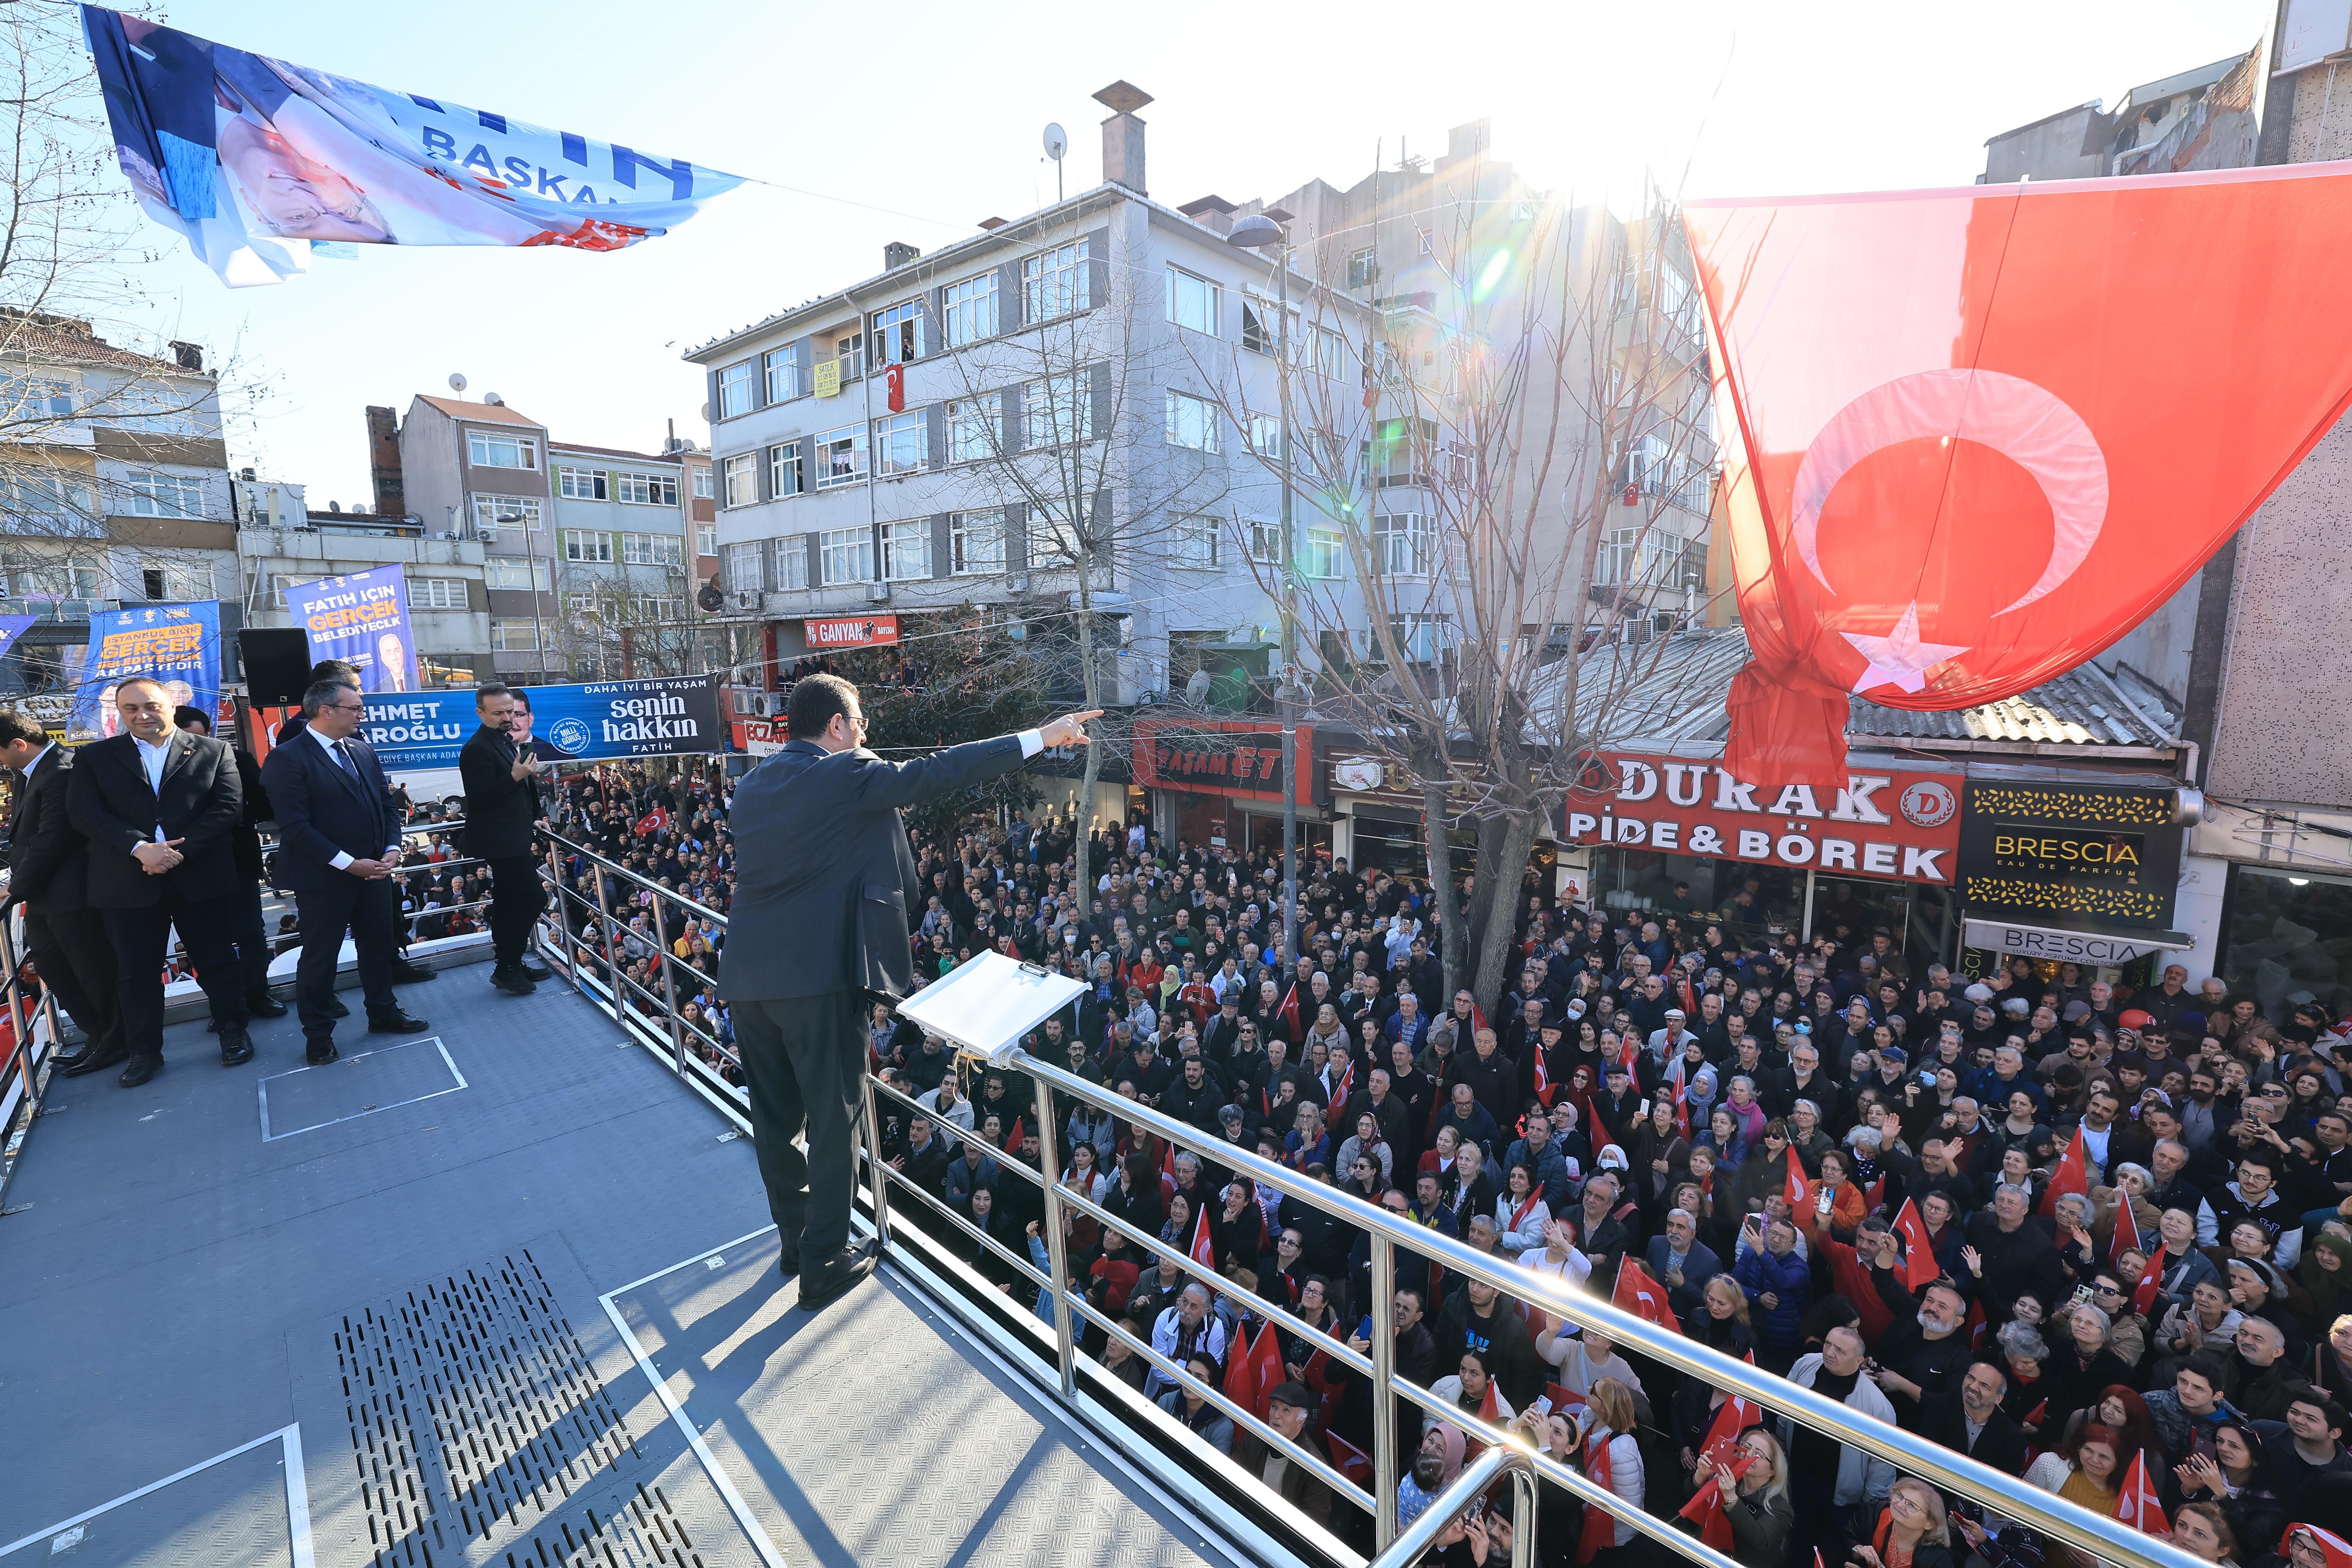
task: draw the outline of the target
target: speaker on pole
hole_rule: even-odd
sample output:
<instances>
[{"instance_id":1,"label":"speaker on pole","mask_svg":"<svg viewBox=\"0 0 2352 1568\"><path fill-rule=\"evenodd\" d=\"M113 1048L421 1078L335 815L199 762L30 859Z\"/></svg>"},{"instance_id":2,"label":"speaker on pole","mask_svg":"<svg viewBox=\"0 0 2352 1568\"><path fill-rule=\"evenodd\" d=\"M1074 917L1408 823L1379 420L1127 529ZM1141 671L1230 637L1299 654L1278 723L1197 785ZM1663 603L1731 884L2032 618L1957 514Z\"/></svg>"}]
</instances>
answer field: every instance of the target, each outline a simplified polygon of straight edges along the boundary
<instances>
[{"instance_id":1,"label":"speaker on pole","mask_svg":"<svg viewBox=\"0 0 2352 1568\"><path fill-rule=\"evenodd\" d=\"M294 706L300 702L312 664L307 633L301 628L246 628L237 632L239 653L247 682L249 704L257 706Z\"/></svg>"}]
</instances>

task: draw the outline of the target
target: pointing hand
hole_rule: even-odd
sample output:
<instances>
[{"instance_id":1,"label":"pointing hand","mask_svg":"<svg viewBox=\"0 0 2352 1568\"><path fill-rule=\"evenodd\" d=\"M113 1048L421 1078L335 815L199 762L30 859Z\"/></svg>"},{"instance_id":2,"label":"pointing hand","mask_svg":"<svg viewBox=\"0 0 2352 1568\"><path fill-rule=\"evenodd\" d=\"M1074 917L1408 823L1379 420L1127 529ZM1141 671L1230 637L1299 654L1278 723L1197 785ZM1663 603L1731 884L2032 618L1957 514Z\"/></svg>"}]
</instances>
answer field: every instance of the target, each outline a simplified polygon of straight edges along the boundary
<instances>
[{"instance_id":1,"label":"pointing hand","mask_svg":"<svg viewBox=\"0 0 2352 1568\"><path fill-rule=\"evenodd\" d=\"M1060 716L1041 727L1039 732L1042 742L1047 747L1091 744L1084 727L1088 721L1101 717L1103 710L1087 710Z\"/></svg>"}]
</instances>

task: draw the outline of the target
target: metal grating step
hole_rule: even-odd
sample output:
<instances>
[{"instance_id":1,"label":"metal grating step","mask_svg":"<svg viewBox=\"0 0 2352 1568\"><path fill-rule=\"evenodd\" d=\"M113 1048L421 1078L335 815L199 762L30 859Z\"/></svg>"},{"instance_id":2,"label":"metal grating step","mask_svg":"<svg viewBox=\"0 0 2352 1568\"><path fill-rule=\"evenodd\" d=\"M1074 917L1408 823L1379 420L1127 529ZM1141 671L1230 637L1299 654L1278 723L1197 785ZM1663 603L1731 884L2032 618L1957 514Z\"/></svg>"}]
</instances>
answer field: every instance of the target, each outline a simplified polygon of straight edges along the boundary
<instances>
[{"instance_id":1,"label":"metal grating step","mask_svg":"<svg viewBox=\"0 0 2352 1568\"><path fill-rule=\"evenodd\" d=\"M479 1267L456 1272L343 1316L332 1334L373 1568L457 1568L457 1564L505 1564L507 1568L709 1568L656 1479L660 1470L635 1441L527 1247Z\"/></svg>"}]
</instances>

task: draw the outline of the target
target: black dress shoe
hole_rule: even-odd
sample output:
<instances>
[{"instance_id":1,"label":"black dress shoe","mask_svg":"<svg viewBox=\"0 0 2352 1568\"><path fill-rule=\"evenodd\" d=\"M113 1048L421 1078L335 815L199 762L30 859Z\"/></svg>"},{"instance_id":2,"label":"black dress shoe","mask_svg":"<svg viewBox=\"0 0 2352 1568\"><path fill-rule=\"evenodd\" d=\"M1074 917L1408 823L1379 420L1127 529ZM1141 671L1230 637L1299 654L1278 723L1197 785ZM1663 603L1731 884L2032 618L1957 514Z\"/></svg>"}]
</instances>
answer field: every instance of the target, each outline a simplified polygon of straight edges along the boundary
<instances>
[{"instance_id":1,"label":"black dress shoe","mask_svg":"<svg viewBox=\"0 0 2352 1568\"><path fill-rule=\"evenodd\" d=\"M406 959L397 959L394 966L392 977L394 984L407 984L431 981L437 978L437 971Z\"/></svg>"},{"instance_id":2,"label":"black dress shoe","mask_svg":"<svg viewBox=\"0 0 2352 1568\"><path fill-rule=\"evenodd\" d=\"M800 1268L800 1251L796 1239L787 1238L782 1241L780 1255L780 1274L788 1279L797 1273Z\"/></svg>"},{"instance_id":3,"label":"black dress shoe","mask_svg":"<svg viewBox=\"0 0 2352 1568\"><path fill-rule=\"evenodd\" d=\"M819 1263L813 1263L802 1269L798 1306L804 1311L817 1311L841 1297L874 1272L877 1255L872 1241L849 1246Z\"/></svg>"},{"instance_id":4,"label":"black dress shoe","mask_svg":"<svg viewBox=\"0 0 2352 1568\"><path fill-rule=\"evenodd\" d=\"M250 1017L273 1019L286 1016L289 1010L286 1005L268 993L264 992L247 998L247 1006Z\"/></svg>"},{"instance_id":5,"label":"black dress shoe","mask_svg":"<svg viewBox=\"0 0 2352 1568\"><path fill-rule=\"evenodd\" d=\"M320 1041L310 1041L307 1047L305 1059L308 1065L318 1066L329 1064L338 1060L341 1053L331 1038Z\"/></svg>"},{"instance_id":6,"label":"black dress shoe","mask_svg":"<svg viewBox=\"0 0 2352 1568\"><path fill-rule=\"evenodd\" d=\"M128 1057L127 1049L120 1043L110 1048L89 1047L70 1064L62 1065L59 1070L65 1076L75 1077L89 1074L123 1062Z\"/></svg>"},{"instance_id":7,"label":"black dress shoe","mask_svg":"<svg viewBox=\"0 0 2352 1568\"><path fill-rule=\"evenodd\" d=\"M97 1048L94 1040L86 1040L80 1048L73 1051L53 1053L50 1059L51 1071L71 1076L75 1069L95 1053Z\"/></svg>"},{"instance_id":8,"label":"black dress shoe","mask_svg":"<svg viewBox=\"0 0 2352 1568\"><path fill-rule=\"evenodd\" d=\"M135 1088L150 1081L163 1070L163 1064L161 1056L138 1056L131 1059L118 1081L121 1087Z\"/></svg>"},{"instance_id":9,"label":"black dress shoe","mask_svg":"<svg viewBox=\"0 0 2352 1568\"><path fill-rule=\"evenodd\" d=\"M339 1019L348 1017L351 1012L347 1005L335 998L331 998L326 1009L328 1016Z\"/></svg>"},{"instance_id":10,"label":"black dress shoe","mask_svg":"<svg viewBox=\"0 0 2352 1568\"><path fill-rule=\"evenodd\" d=\"M535 992L535 984L520 968L494 971L491 979L495 988L502 993L512 996L530 996Z\"/></svg>"},{"instance_id":11,"label":"black dress shoe","mask_svg":"<svg viewBox=\"0 0 2352 1568\"><path fill-rule=\"evenodd\" d=\"M221 1034L221 1062L224 1067L232 1067L244 1064L253 1059L254 1050L248 1032L242 1025L224 1029Z\"/></svg>"},{"instance_id":12,"label":"black dress shoe","mask_svg":"<svg viewBox=\"0 0 2352 1568\"><path fill-rule=\"evenodd\" d=\"M547 967L538 964L528 958L518 959L514 967L515 970L534 982L547 981L554 978L554 972Z\"/></svg>"},{"instance_id":13,"label":"black dress shoe","mask_svg":"<svg viewBox=\"0 0 2352 1568\"><path fill-rule=\"evenodd\" d=\"M407 1014L404 1011L371 1013L367 1030L372 1033L415 1033L424 1031L430 1027L428 1021Z\"/></svg>"}]
</instances>

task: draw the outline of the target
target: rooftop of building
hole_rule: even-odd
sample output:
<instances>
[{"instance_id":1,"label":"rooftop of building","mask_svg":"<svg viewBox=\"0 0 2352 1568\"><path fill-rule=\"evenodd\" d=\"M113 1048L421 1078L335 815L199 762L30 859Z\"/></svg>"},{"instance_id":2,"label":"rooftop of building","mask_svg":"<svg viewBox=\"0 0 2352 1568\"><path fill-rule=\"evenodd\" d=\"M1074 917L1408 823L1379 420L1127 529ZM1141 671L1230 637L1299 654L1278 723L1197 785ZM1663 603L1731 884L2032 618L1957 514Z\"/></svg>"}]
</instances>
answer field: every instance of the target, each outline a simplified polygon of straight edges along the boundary
<instances>
[{"instance_id":1,"label":"rooftop of building","mask_svg":"<svg viewBox=\"0 0 2352 1568\"><path fill-rule=\"evenodd\" d=\"M91 320L65 315L28 311L14 308L0 308L0 357L39 362L110 367L153 373L204 375L202 349L197 344L177 341L166 345L175 357L166 359L114 345L97 335Z\"/></svg>"},{"instance_id":2,"label":"rooftop of building","mask_svg":"<svg viewBox=\"0 0 2352 1568\"><path fill-rule=\"evenodd\" d=\"M504 403L474 402L454 398L418 394L416 400L452 418L479 423L503 423L544 431L544 425Z\"/></svg>"}]
</instances>

